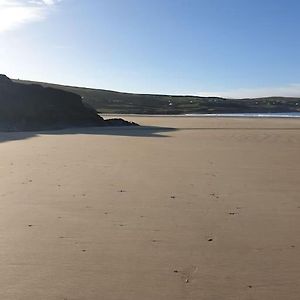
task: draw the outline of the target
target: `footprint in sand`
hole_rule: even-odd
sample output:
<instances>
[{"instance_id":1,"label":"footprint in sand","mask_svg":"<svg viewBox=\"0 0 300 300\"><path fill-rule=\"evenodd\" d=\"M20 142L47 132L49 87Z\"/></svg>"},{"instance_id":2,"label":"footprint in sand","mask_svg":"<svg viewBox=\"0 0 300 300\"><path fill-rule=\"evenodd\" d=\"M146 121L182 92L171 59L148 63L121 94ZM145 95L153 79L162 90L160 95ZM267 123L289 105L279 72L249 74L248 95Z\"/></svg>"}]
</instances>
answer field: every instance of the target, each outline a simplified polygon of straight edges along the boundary
<instances>
[{"instance_id":1,"label":"footprint in sand","mask_svg":"<svg viewBox=\"0 0 300 300\"><path fill-rule=\"evenodd\" d=\"M233 215L231 216L235 215L238 215L238 213L234 212L229 212L228 215Z\"/></svg>"},{"instance_id":2,"label":"footprint in sand","mask_svg":"<svg viewBox=\"0 0 300 300\"><path fill-rule=\"evenodd\" d=\"M194 266L190 266L192 267L188 267L183 270L176 270L178 269L173 270L174 273L178 273L181 274L181 278L183 279L186 284L190 282L195 273L198 271L198 267Z\"/></svg>"},{"instance_id":3,"label":"footprint in sand","mask_svg":"<svg viewBox=\"0 0 300 300\"><path fill-rule=\"evenodd\" d=\"M160 240L159 240L153 239L152 242L154 243L158 243L162 241Z\"/></svg>"},{"instance_id":4,"label":"footprint in sand","mask_svg":"<svg viewBox=\"0 0 300 300\"><path fill-rule=\"evenodd\" d=\"M212 193L209 195L217 199L220 197L214 193Z\"/></svg>"}]
</instances>

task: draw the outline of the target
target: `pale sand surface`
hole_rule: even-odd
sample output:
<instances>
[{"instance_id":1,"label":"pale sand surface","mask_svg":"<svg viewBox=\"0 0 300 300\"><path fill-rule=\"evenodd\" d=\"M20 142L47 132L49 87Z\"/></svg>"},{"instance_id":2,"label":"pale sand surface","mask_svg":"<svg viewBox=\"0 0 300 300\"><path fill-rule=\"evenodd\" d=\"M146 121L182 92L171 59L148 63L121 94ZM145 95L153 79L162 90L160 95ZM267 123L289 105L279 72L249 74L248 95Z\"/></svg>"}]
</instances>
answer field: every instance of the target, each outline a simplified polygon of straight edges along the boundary
<instances>
[{"instance_id":1,"label":"pale sand surface","mask_svg":"<svg viewBox=\"0 0 300 300\"><path fill-rule=\"evenodd\" d=\"M131 117L126 118L147 125L176 128L171 130L165 128L75 129L44 133L0 133L0 300L46 300L50 299L87 300L177 300L191 299L208 300L246 299L253 300L300 300L300 155L300 120L276 119L246 119L147 117Z\"/></svg>"}]
</instances>

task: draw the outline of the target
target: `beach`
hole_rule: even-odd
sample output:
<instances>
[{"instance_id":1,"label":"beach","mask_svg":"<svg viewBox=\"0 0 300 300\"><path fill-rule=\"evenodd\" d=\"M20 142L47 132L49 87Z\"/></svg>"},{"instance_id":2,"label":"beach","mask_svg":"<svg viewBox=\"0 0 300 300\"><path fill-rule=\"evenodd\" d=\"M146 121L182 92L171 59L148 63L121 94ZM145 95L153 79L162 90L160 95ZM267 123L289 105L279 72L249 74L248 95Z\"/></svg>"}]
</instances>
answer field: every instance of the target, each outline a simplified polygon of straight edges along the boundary
<instances>
[{"instance_id":1,"label":"beach","mask_svg":"<svg viewBox=\"0 0 300 300\"><path fill-rule=\"evenodd\" d=\"M183 300L187 299L216 300L283 300L298 300L300 292L300 184L300 120L294 119L208 118L126 116L127 120L136 122L146 127L102 128L78 128L45 132L0 133L0 248L0 300L97 300Z\"/></svg>"}]
</instances>

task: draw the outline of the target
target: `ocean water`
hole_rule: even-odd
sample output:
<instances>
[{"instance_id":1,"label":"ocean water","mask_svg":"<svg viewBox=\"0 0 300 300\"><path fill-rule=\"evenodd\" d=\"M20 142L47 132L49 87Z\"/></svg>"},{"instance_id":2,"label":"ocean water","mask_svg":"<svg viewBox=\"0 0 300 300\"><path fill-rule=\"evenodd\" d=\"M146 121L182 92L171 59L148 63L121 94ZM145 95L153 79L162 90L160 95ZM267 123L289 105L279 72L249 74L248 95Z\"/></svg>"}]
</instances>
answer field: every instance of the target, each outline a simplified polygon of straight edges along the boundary
<instances>
[{"instance_id":1,"label":"ocean water","mask_svg":"<svg viewBox=\"0 0 300 300\"><path fill-rule=\"evenodd\" d=\"M100 116L105 117L127 116L144 117L198 117L226 117L247 118L300 118L300 112L294 112L292 113L227 113L205 114L179 114L174 115L170 114L166 114L162 115L158 114L116 114L103 113L99 113Z\"/></svg>"},{"instance_id":2,"label":"ocean water","mask_svg":"<svg viewBox=\"0 0 300 300\"><path fill-rule=\"evenodd\" d=\"M185 116L196 117L236 117L241 118L245 117L250 118L300 118L300 112L295 112L291 113L227 113L221 114L223 113L217 114L185 114Z\"/></svg>"}]
</instances>

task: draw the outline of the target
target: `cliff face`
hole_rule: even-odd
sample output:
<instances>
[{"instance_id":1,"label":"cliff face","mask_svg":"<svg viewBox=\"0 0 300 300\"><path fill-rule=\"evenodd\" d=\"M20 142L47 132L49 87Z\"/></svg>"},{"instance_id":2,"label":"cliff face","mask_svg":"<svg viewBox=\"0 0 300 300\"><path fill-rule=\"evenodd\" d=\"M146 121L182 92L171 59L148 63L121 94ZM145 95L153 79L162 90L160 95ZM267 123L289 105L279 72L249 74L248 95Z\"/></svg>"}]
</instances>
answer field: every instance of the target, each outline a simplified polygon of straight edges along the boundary
<instances>
[{"instance_id":1,"label":"cliff face","mask_svg":"<svg viewBox=\"0 0 300 300\"><path fill-rule=\"evenodd\" d=\"M94 109L84 104L79 95L61 90L52 88L45 88L36 84L27 85L14 82L4 75L0 75L0 130L5 131L14 131L37 130L55 129L67 127L88 126L104 126L108 125L104 119L98 115Z\"/></svg>"}]
</instances>

